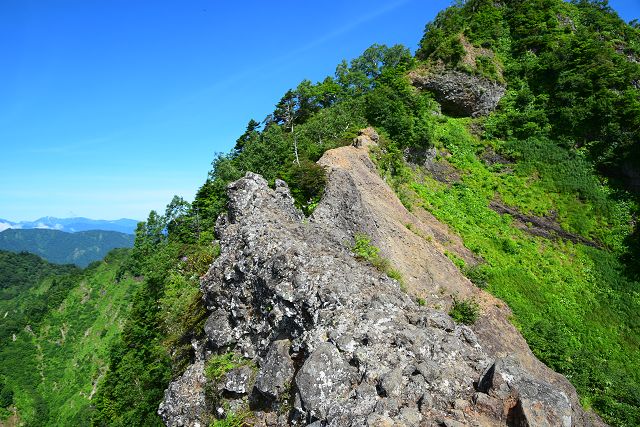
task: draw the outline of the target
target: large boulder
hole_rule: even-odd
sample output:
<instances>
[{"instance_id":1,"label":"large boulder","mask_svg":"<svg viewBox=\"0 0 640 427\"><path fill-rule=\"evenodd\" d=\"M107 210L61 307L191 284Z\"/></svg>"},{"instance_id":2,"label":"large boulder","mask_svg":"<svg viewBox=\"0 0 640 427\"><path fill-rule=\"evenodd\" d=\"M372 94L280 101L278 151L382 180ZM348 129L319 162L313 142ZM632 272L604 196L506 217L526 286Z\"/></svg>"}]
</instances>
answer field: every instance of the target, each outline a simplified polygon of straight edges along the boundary
<instances>
[{"instance_id":1,"label":"large boulder","mask_svg":"<svg viewBox=\"0 0 640 427\"><path fill-rule=\"evenodd\" d=\"M413 85L420 89L427 90L433 93L436 99L441 105L442 111L453 116L469 116L473 117L487 115L494 110L505 93L506 87L497 81L455 70L442 69L434 71L414 71L409 75Z\"/></svg>"},{"instance_id":2,"label":"large boulder","mask_svg":"<svg viewBox=\"0 0 640 427\"><path fill-rule=\"evenodd\" d=\"M290 392L295 371L294 366L289 354L291 343L287 340L279 340L273 342L270 346L266 356L264 359L256 380L256 388L269 399L278 399L285 393Z\"/></svg>"},{"instance_id":3,"label":"large boulder","mask_svg":"<svg viewBox=\"0 0 640 427\"><path fill-rule=\"evenodd\" d=\"M300 397L300 411L308 411L310 416L320 420L326 418L330 409L344 402L348 397L348 393L354 380L355 369L351 369L338 350L333 344L326 342L319 345L308 357L296 376L296 383Z\"/></svg>"},{"instance_id":4,"label":"large boulder","mask_svg":"<svg viewBox=\"0 0 640 427\"><path fill-rule=\"evenodd\" d=\"M478 390L503 402L511 402L504 409L503 415L514 425L548 427L572 427L572 410L570 402L566 394L544 381L533 378L530 374L520 367L518 363L511 358L502 358L493 363L483 374L479 379ZM480 398L476 395L476 400Z\"/></svg>"}]
</instances>

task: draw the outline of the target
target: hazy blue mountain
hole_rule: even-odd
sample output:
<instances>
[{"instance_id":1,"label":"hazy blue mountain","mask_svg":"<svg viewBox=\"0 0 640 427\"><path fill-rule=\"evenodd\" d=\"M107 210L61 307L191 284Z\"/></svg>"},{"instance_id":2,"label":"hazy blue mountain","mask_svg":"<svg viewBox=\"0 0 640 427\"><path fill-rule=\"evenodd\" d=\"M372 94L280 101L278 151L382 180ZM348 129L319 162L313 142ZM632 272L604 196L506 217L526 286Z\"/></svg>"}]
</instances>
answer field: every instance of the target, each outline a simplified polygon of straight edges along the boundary
<instances>
[{"instance_id":1,"label":"hazy blue mountain","mask_svg":"<svg viewBox=\"0 0 640 427\"><path fill-rule=\"evenodd\" d=\"M75 232L95 230L114 231L130 234L133 234L137 225L138 221L132 219L104 220L96 220L82 217L66 218L59 218L46 216L33 221L24 221L16 222L0 219L0 231L7 229L49 229L67 232Z\"/></svg>"},{"instance_id":2,"label":"hazy blue mountain","mask_svg":"<svg viewBox=\"0 0 640 427\"><path fill-rule=\"evenodd\" d=\"M115 248L124 248L132 247L134 242L134 235L113 231L96 230L88 231L81 231L74 233L69 233L57 230L43 229L8 229L0 233L0 249L15 252L28 252L33 253L51 262L61 264L74 264L81 267L85 267L92 262L102 259L109 251Z\"/></svg>"}]
</instances>

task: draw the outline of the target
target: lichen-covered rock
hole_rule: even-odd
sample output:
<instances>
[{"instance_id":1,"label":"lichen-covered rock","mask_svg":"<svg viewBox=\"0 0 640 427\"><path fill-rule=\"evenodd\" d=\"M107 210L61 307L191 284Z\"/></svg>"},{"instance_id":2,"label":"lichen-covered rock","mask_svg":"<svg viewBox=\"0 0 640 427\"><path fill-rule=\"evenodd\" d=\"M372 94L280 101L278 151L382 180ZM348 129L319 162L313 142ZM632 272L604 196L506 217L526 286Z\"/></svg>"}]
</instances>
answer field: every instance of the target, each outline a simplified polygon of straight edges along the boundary
<instances>
[{"instance_id":1,"label":"lichen-covered rock","mask_svg":"<svg viewBox=\"0 0 640 427\"><path fill-rule=\"evenodd\" d=\"M260 368L256 381L256 388L267 397L273 399L278 399L282 393L289 392L291 389L294 372L294 366L289 354L291 343L287 340L279 340L273 342L270 346L267 354Z\"/></svg>"},{"instance_id":2,"label":"lichen-covered rock","mask_svg":"<svg viewBox=\"0 0 640 427\"><path fill-rule=\"evenodd\" d=\"M517 401L516 405L505 408L505 416L517 425L548 427L556 426L560 427L572 427L572 410L569 400L564 393L556 389L548 383L532 377L517 364L513 359L506 358L498 360L487 369L478 382L479 390L504 402Z\"/></svg>"},{"instance_id":3,"label":"lichen-covered rock","mask_svg":"<svg viewBox=\"0 0 640 427\"><path fill-rule=\"evenodd\" d=\"M217 395L216 408L225 407L224 399L230 399L226 407L251 409L254 425L380 426L449 425L505 425L505 413L475 403L493 403L510 410L515 402L512 394L501 395L476 389L477 380L495 363L483 350L473 332L465 326L456 325L445 313L419 305L401 290L398 283L367 264L356 260L327 220L330 210L325 210L321 220L303 221L294 206L285 184L280 181L273 191L262 177L250 173L229 186L228 214L219 218L216 229L222 251L200 283L210 315L205 327L207 352L203 356L231 351L250 360L259 369L255 384L251 389L239 371L225 377L225 386L234 396ZM159 412L167 425L193 425L215 415L207 412L204 396L189 388L194 372L202 372L203 361L199 361L169 386ZM544 400L527 391L525 378L509 382L520 394L523 407L536 408L539 404L548 413L566 414L566 402L554 391L554 399ZM524 399L532 399L533 407Z\"/></svg>"},{"instance_id":4,"label":"lichen-covered rock","mask_svg":"<svg viewBox=\"0 0 640 427\"><path fill-rule=\"evenodd\" d=\"M505 86L497 81L455 70L444 70L428 71L430 72L413 72L409 74L414 86L432 92L441 105L443 112L456 116L470 116L474 117L488 114L494 110L500 100L504 95L506 90Z\"/></svg>"},{"instance_id":5,"label":"lichen-covered rock","mask_svg":"<svg viewBox=\"0 0 640 427\"><path fill-rule=\"evenodd\" d=\"M246 394L249 390L250 385L253 374L253 370L248 366L241 366L231 370L225 375L225 379L222 387L225 392L240 395Z\"/></svg>"},{"instance_id":6,"label":"lichen-covered rock","mask_svg":"<svg viewBox=\"0 0 640 427\"><path fill-rule=\"evenodd\" d=\"M300 397L300 410L308 412L311 417L318 419L325 419L330 409L342 404L348 397L347 393L350 389L354 379L355 369L352 370L338 350L333 344L326 342L320 344L308 357L296 376L296 383Z\"/></svg>"},{"instance_id":7,"label":"lichen-covered rock","mask_svg":"<svg viewBox=\"0 0 640 427\"><path fill-rule=\"evenodd\" d=\"M158 412L168 427L181 427L185 426L202 427L206 426L206 421L209 417L205 394L206 379L204 375L204 363L200 361L188 367L184 374L179 378L171 383L165 392L164 399L159 407Z\"/></svg>"}]
</instances>

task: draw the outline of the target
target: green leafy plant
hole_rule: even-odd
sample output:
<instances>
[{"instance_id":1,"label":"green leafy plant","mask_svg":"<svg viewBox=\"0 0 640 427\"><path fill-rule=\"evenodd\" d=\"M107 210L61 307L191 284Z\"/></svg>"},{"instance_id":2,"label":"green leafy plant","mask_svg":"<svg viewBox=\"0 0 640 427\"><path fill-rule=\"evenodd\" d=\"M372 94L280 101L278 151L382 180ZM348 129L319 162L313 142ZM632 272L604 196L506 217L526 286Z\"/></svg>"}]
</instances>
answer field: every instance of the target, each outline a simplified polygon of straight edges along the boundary
<instances>
[{"instance_id":1,"label":"green leafy plant","mask_svg":"<svg viewBox=\"0 0 640 427\"><path fill-rule=\"evenodd\" d=\"M243 358L234 352L229 352L212 356L206 363L204 371L206 377L210 380L216 382L222 379L227 373L236 368L249 365L251 361Z\"/></svg>"},{"instance_id":2,"label":"green leafy plant","mask_svg":"<svg viewBox=\"0 0 640 427\"><path fill-rule=\"evenodd\" d=\"M397 269L393 268L389 260L379 255L380 249L374 245L371 244L371 238L363 233L357 233L354 237L354 244L351 248L356 257L356 258L370 262L376 269L384 273L389 277L399 282L400 286L403 291L406 291L406 285L401 274Z\"/></svg>"},{"instance_id":3,"label":"green leafy plant","mask_svg":"<svg viewBox=\"0 0 640 427\"><path fill-rule=\"evenodd\" d=\"M478 304L475 300L470 298L461 300L454 297L453 300L453 304L448 314L452 317L455 322L470 325L474 324L478 318L480 313L480 309Z\"/></svg>"},{"instance_id":4,"label":"green leafy plant","mask_svg":"<svg viewBox=\"0 0 640 427\"><path fill-rule=\"evenodd\" d=\"M225 418L215 420L209 424L209 427L246 427L250 426L249 419L252 415L251 411L246 410L242 410L238 412L227 412Z\"/></svg>"},{"instance_id":5,"label":"green leafy plant","mask_svg":"<svg viewBox=\"0 0 640 427\"><path fill-rule=\"evenodd\" d=\"M365 234L361 233L357 233L354 237L355 242L351 249L357 258L371 262L379 258L379 248L371 244L371 238Z\"/></svg>"}]
</instances>

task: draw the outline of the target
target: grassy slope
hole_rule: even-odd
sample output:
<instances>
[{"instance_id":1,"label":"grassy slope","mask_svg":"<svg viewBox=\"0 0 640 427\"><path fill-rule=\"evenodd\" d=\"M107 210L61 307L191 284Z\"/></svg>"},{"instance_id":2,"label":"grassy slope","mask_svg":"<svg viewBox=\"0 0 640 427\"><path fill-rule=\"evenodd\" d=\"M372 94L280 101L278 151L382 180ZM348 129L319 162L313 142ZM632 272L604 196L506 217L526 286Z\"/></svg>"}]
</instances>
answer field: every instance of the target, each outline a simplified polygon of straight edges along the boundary
<instances>
[{"instance_id":1,"label":"grassy slope","mask_svg":"<svg viewBox=\"0 0 640 427\"><path fill-rule=\"evenodd\" d=\"M96 382L103 376L109 360L109 346L120 333L122 322L128 311L132 292L136 285L133 279L127 278L116 284L115 275L128 254L123 251L111 255L98 265L88 270L59 306L51 309L39 326L32 328L33 332L24 330L17 334L16 341L7 344L0 351L0 373L5 375L15 394L14 400L22 419L32 425L87 425L89 421L89 406ZM39 287L46 288L46 280Z\"/></svg>"},{"instance_id":2,"label":"grassy slope","mask_svg":"<svg viewBox=\"0 0 640 427\"><path fill-rule=\"evenodd\" d=\"M445 160L457 168L461 176L460 182L449 185L438 182L429 176L409 182L406 186L418 194L423 206L461 235L467 247L482 257L487 262L467 274L473 279L487 282L488 290L508 303L515 315L514 321L523 333L536 355L553 368L566 375L577 388L586 406L594 406L608 421L618 425L640 425L640 299L639 284L624 275L624 267L619 260L624 236L629 232L629 205L609 199L607 210L599 210L593 200L578 197L575 191L559 191L547 185L556 177L545 176L531 161L536 156L528 156L513 164L488 165L479 158L488 145L502 152L509 150L501 141L481 141L466 130L470 120L441 118L436 127L437 142L450 156ZM609 249L598 249L565 241L535 237L516 227L510 215L500 215L488 207L491 200L499 200L526 213L533 214L554 210L564 228L605 243ZM606 195L607 189L596 182L593 190ZM554 170L557 174L563 164L558 164Z\"/></svg>"}]
</instances>

